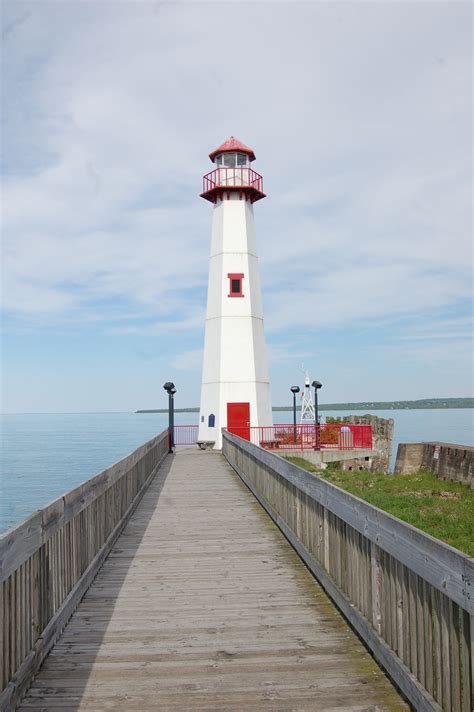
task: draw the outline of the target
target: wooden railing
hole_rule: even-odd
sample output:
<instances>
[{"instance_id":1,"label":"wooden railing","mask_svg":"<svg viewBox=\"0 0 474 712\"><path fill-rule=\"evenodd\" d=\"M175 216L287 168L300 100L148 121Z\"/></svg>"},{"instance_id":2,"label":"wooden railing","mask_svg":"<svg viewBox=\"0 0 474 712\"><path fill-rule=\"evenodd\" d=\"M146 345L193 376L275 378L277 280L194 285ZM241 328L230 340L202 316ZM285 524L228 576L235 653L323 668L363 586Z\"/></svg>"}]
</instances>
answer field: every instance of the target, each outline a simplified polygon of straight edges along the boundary
<instances>
[{"instance_id":1,"label":"wooden railing","mask_svg":"<svg viewBox=\"0 0 474 712\"><path fill-rule=\"evenodd\" d=\"M359 634L379 662L417 710L444 710L448 712L472 712L473 707L474 559L331 484L232 434L224 432L222 453L277 524L339 608Z\"/></svg>"},{"instance_id":2,"label":"wooden railing","mask_svg":"<svg viewBox=\"0 0 474 712\"><path fill-rule=\"evenodd\" d=\"M167 430L123 459L33 514L17 526L0 536L0 691L0 711L13 710L36 672L90 585L139 500L168 452L168 432Z\"/></svg>"}]
</instances>

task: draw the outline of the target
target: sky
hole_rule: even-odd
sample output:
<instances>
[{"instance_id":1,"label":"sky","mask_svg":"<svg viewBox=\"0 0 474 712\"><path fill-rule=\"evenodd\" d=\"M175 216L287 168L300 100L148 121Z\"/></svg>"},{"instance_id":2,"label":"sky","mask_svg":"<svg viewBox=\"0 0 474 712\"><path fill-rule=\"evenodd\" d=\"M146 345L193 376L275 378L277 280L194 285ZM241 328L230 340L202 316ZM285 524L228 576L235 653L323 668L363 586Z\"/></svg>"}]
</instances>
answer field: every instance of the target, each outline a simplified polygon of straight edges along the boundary
<instances>
[{"instance_id":1,"label":"sky","mask_svg":"<svg viewBox=\"0 0 474 712\"><path fill-rule=\"evenodd\" d=\"M472 396L472 6L461 2L147 2L4 0L2 4L2 407L5 412L63 412L126 411L167 406L163 382L175 381L177 407L199 405L212 205L199 198L203 175L213 168L207 154L232 134L253 148L268 197L254 205L273 405L291 403L290 385L302 383L302 363L322 383L321 402Z\"/></svg>"}]
</instances>

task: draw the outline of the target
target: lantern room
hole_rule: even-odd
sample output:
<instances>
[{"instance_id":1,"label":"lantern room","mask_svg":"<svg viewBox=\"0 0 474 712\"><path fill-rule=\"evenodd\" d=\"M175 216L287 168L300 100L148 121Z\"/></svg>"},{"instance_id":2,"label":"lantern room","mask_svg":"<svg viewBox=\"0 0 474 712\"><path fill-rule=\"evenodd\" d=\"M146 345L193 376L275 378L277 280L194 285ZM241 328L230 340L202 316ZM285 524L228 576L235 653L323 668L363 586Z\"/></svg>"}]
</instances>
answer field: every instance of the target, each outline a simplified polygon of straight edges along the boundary
<instances>
[{"instance_id":1,"label":"lantern room","mask_svg":"<svg viewBox=\"0 0 474 712\"><path fill-rule=\"evenodd\" d=\"M263 190L263 177L251 168L251 162L256 159L253 150L232 136L228 140L209 154L209 158L216 165L215 169L203 177L203 191L200 196L216 204L218 200L230 199L231 194L237 192L240 199L248 200L252 203L265 197Z\"/></svg>"},{"instance_id":2,"label":"lantern room","mask_svg":"<svg viewBox=\"0 0 474 712\"><path fill-rule=\"evenodd\" d=\"M218 154L215 158L214 163L219 167L233 168L236 167L250 167L250 160L247 154L240 152L229 151Z\"/></svg>"}]
</instances>

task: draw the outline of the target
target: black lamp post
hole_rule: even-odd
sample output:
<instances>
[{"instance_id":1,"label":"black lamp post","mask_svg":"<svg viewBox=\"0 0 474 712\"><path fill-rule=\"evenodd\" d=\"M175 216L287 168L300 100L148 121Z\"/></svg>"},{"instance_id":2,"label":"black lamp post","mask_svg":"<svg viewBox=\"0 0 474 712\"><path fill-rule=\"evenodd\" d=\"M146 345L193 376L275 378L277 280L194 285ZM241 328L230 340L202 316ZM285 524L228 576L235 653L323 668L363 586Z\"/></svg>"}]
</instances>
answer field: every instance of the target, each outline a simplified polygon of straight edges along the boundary
<instances>
[{"instance_id":1,"label":"black lamp post","mask_svg":"<svg viewBox=\"0 0 474 712\"><path fill-rule=\"evenodd\" d=\"M323 387L320 382L315 380L311 383L315 390L315 446L315 450L320 450L319 416L318 411L318 390Z\"/></svg>"},{"instance_id":2,"label":"black lamp post","mask_svg":"<svg viewBox=\"0 0 474 712\"><path fill-rule=\"evenodd\" d=\"M174 441L174 395L176 392L176 388L173 382L166 382L163 387L168 394L168 400L169 422L169 453L173 453Z\"/></svg>"},{"instance_id":3,"label":"black lamp post","mask_svg":"<svg viewBox=\"0 0 474 712\"><path fill-rule=\"evenodd\" d=\"M294 443L295 445L297 441L296 422L296 394L300 392L300 388L297 386L292 386L290 389L293 394L293 414L294 436Z\"/></svg>"}]
</instances>

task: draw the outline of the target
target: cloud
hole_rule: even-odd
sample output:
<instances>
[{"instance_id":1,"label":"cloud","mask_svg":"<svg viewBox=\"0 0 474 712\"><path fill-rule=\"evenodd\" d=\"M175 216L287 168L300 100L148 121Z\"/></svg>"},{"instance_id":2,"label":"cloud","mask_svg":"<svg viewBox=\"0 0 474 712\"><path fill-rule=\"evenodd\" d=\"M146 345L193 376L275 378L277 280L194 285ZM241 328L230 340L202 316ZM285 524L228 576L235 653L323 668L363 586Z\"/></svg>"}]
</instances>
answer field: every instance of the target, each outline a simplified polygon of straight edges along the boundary
<instances>
[{"instance_id":1,"label":"cloud","mask_svg":"<svg viewBox=\"0 0 474 712\"><path fill-rule=\"evenodd\" d=\"M413 324L406 329L406 333L397 337L398 341L407 341L411 342L424 341L447 341L451 342L456 341L466 341L472 343L473 327L473 315L469 315L464 317L431 319L425 321L425 322Z\"/></svg>"},{"instance_id":2,"label":"cloud","mask_svg":"<svg viewBox=\"0 0 474 712\"><path fill-rule=\"evenodd\" d=\"M204 309L197 309L191 308L189 311L189 316L182 318L181 314L176 318L172 320L167 320L153 321L140 324L134 324L126 326L112 327L111 332L118 334L133 334L143 336L152 336L165 333L168 331L175 332L187 332L202 328L205 318L205 314Z\"/></svg>"},{"instance_id":3,"label":"cloud","mask_svg":"<svg viewBox=\"0 0 474 712\"><path fill-rule=\"evenodd\" d=\"M16 28L21 26L30 16L30 11L25 11L15 16L12 16L10 20L6 22L6 23L2 30L1 35L3 40L6 41L11 34L14 33Z\"/></svg>"},{"instance_id":4,"label":"cloud","mask_svg":"<svg viewBox=\"0 0 474 712\"><path fill-rule=\"evenodd\" d=\"M201 370L203 353L202 349L196 349L183 352L175 357L171 362L171 366L179 371L191 372L200 372Z\"/></svg>"},{"instance_id":5,"label":"cloud","mask_svg":"<svg viewBox=\"0 0 474 712\"><path fill-rule=\"evenodd\" d=\"M6 149L2 227L4 236L4 310L24 321L98 318L120 333L147 333L171 328L202 329L210 233L210 206L199 201L200 177L210 167L205 154L232 132L255 147L270 199L255 206L268 330L273 335L290 327L337 328L447 308L466 298L471 288L470 148L471 143L469 6L460 4L365 4L311 3L271 5L271 28L268 3L245 5L245 47L231 41L231 61L222 62L215 39L233 27L234 4L80 3L5 3L5 28L9 33L4 74L6 122L2 133ZM119 324L113 302L119 299L128 317Z\"/></svg>"},{"instance_id":6,"label":"cloud","mask_svg":"<svg viewBox=\"0 0 474 712\"><path fill-rule=\"evenodd\" d=\"M314 350L309 350L301 349L299 344L290 343L290 342L277 343L279 344L271 343L268 349L268 357L270 364L282 364L290 362L294 364L299 362L303 364L304 360L314 358Z\"/></svg>"}]
</instances>

